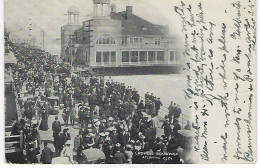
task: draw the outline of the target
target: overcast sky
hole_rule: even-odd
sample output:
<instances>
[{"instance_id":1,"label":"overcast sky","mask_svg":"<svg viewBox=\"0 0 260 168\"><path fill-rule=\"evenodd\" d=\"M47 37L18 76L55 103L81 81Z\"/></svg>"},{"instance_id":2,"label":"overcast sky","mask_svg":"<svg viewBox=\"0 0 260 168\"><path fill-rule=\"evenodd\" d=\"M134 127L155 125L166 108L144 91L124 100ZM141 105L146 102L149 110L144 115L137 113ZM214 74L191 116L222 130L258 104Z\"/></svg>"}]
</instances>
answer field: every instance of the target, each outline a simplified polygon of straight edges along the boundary
<instances>
[{"instance_id":1,"label":"overcast sky","mask_svg":"<svg viewBox=\"0 0 260 168\"><path fill-rule=\"evenodd\" d=\"M16 38L25 39L29 38L28 28L30 23L32 24L32 29L31 34L36 40L36 44L40 46L41 38L40 32L43 28L45 31L46 37L46 42L45 46L46 50L59 54L60 50L60 41L56 40L60 38L60 27L67 23L67 18L66 14L69 7L73 5L79 8L80 12L80 23L82 26L82 22L86 20L91 19L93 11L93 0L4 0L4 6L5 10L4 13L4 17L5 24L7 28L11 33L11 38ZM111 0L111 4L112 3L116 4L117 12L124 11L127 5L133 6L133 13L155 24L161 24L170 26L170 31L173 36L179 36L181 27L175 24L181 23L179 16L174 12L174 6L180 5L180 1L176 0ZM220 4L215 3L214 8L222 9L218 6L216 6ZM211 12L215 17L215 12Z\"/></svg>"}]
</instances>

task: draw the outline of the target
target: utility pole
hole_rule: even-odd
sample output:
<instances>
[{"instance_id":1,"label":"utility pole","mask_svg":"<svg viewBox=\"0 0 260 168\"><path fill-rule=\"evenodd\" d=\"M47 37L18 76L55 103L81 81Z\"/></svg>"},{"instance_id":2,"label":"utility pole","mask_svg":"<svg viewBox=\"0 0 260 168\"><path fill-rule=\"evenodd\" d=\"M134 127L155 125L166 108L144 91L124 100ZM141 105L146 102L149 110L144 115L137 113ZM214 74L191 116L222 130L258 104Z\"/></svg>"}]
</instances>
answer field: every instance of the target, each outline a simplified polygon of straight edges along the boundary
<instances>
[{"instance_id":1,"label":"utility pole","mask_svg":"<svg viewBox=\"0 0 260 168\"><path fill-rule=\"evenodd\" d=\"M42 36L42 48L44 51L44 41L45 33L43 29L41 30Z\"/></svg>"}]
</instances>

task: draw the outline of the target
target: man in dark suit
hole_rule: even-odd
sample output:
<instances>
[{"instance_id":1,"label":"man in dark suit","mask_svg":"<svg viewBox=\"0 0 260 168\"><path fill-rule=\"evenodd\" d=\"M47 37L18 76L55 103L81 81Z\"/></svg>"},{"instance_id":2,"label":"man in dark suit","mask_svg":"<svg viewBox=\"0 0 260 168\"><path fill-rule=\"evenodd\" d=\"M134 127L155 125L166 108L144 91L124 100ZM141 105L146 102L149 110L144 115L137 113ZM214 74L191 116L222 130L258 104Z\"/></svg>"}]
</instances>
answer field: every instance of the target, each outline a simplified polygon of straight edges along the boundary
<instances>
[{"instance_id":1,"label":"man in dark suit","mask_svg":"<svg viewBox=\"0 0 260 168\"><path fill-rule=\"evenodd\" d=\"M174 105L172 100L171 103L169 107L168 108L169 112L168 115L170 125L173 120L174 113L175 109L175 104L176 106L175 102Z\"/></svg>"},{"instance_id":2,"label":"man in dark suit","mask_svg":"<svg viewBox=\"0 0 260 168\"><path fill-rule=\"evenodd\" d=\"M57 145L59 135L61 131L61 124L58 120L58 116L55 116L55 120L52 124L52 128L54 140L55 153L57 154L58 152L58 143Z\"/></svg>"},{"instance_id":3,"label":"man in dark suit","mask_svg":"<svg viewBox=\"0 0 260 168\"><path fill-rule=\"evenodd\" d=\"M60 154L68 139L67 138L66 131L68 130L63 130L63 133L60 133L59 138L58 136L58 141L56 142L57 144L57 150L58 148L56 155L59 156L60 156Z\"/></svg>"},{"instance_id":4,"label":"man in dark suit","mask_svg":"<svg viewBox=\"0 0 260 168\"><path fill-rule=\"evenodd\" d=\"M118 148L114 156L115 162L115 164L122 164L126 163L126 159L123 153L121 153L119 148Z\"/></svg>"},{"instance_id":5,"label":"man in dark suit","mask_svg":"<svg viewBox=\"0 0 260 168\"><path fill-rule=\"evenodd\" d=\"M44 150L43 148L40 160L43 164L51 164L53 155L53 151L48 147L48 142L44 142Z\"/></svg>"},{"instance_id":6,"label":"man in dark suit","mask_svg":"<svg viewBox=\"0 0 260 168\"><path fill-rule=\"evenodd\" d=\"M156 116L157 116L161 106L163 105L159 97L157 98L159 99L155 100L155 106Z\"/></svg>"}]
</instances>

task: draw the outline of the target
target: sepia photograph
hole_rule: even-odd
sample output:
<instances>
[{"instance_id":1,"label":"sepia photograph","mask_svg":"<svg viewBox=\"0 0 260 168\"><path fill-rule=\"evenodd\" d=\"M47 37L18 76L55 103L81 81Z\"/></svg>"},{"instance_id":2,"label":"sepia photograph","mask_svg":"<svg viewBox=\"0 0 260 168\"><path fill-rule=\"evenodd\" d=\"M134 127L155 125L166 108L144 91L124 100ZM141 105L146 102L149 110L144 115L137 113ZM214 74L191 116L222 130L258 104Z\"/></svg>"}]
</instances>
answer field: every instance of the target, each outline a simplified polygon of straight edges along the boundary
<instances>
[{"instance_id":1,"label":"sepia photograph","mask_svg":"<svg viewBox=\"0 0 260 168\"><path fill-rule=\"evenodd\" d=\"M187 96L187 60L183 53L185 49L181 23L174 18L179 17L178 10L173 7L181 2L165 0L161 2L156 1L116 0L4 0L4 59L5 143L5 163L10 164L191 164L199 162L197 157L193 157L195 149L192 145L194 140L192 129L194 125L191 120L191 104Z\"/></svg>"}]
</instances>

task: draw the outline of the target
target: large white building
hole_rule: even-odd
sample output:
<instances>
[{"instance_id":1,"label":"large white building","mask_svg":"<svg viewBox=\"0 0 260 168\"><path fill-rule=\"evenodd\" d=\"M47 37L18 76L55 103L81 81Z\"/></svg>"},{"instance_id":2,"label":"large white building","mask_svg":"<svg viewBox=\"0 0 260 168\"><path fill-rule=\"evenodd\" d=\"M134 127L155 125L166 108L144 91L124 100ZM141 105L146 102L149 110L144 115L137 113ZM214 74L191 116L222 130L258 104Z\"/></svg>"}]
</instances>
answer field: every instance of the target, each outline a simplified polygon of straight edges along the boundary
<instances>
[{"instance_id":1,"label":"large white building","mask_svg":"<svg viewBox=\"0 0 260 168\"><path fill-rule=\"evenodd\" d=\"M62 28L62 39L72 40L70 45L67 40L66 42L62 42L62 51L61 55L64 57L69 56L77 63L86 65L93 68L110 67L127 67L150 66L167 66L178 65L182 63L181 54L180 50L174 45L174 39L169 37L169 30L168 26L158 25L149 22L134 14L132 6L126 6L126 10L121 12L116 12L116 7L114 4L110 4L110 0L93 0L94 13L92 19L83 22L83 26L79 28L78 23L72 24L70 23ZM64 36L68 37L68 34L72 34L74 30L74 34L73 38L64 38Z\"/></svg>"}]
</instances>

